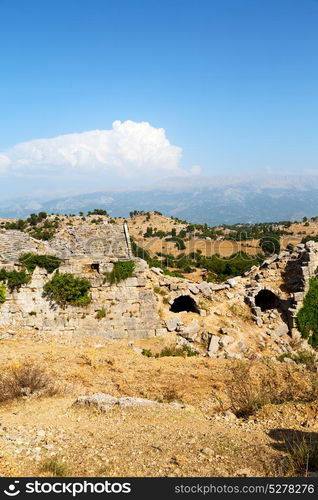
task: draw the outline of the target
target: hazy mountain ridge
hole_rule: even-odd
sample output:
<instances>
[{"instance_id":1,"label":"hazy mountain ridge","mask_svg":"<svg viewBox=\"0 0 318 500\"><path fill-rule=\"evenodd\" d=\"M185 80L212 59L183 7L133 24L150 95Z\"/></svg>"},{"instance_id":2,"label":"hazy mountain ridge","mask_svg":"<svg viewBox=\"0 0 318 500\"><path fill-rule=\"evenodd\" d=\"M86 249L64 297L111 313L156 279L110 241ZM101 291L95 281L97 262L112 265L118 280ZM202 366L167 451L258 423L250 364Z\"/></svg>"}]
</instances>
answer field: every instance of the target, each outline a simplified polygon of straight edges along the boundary
<instances>
[{"instance_id":1,"label":"hazy mountain ridge","mask_svg":"<svg viewBox=\"0 0 318 500\"><path fill-rule=\"evenodd\" d=\"M318 214L318 176L266 176L208 177L201 176L169 179L158 185L137 188L129 190L108 190L62 197L50 200L43 200L27 198L4 200L0 203L0 217L23 217L34 211L44 210L48 212L75 213L100 208L106 208L111 215L127 217L131 210L157 210L165 214L174 216L194 222L201 223L206 222L211 225L220 223L251 222L300 219L305 215L310 217Z\"/></svg>"}]
</instances>

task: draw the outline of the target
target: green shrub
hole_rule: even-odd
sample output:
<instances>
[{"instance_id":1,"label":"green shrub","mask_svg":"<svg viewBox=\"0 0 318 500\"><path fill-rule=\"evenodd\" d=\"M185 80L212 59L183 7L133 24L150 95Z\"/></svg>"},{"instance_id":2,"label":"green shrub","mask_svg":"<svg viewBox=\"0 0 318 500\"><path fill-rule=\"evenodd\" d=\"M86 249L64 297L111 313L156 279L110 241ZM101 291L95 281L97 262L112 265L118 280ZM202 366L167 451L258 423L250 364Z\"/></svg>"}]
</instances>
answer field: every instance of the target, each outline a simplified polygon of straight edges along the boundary
<instances>
[{"instance_id":1,"label":"green shrub","mask_svg":"<svg viewBox=\"0 0 318 500\"><path fill-rule=\"evenodd\" d=\"M27 269L28 271L32 273L37 265L38 267L45 268L51 274L55 269L59 268L61 261L57 256L43 255L34 254L30 253L25 253L19 256L19 260Z\"/></svg>"},{"instance_id":2,"label":"green shrub","mask_svg":"<svg viewBox=\"0 0 318 500\"><path fill-rule=\"evenodd\" d=\"M105 308L103 308L99 310L96 313L96 319L100 320L101 319L105 318L107 314L107 312Z\"/></svg>"},{"instance_id":3,"label":"green shrub","mask_svg":"<svg viewBox=\"0 0 318 500\"><path fill-rule=\"evenodd\" d=\"M278 254L280 251L280 247L279 238L274 236L266 236L261 238L259 244L261 248L263 253L265 253L265 255L269 255Z\"/></svg>"},{"instance_id":4,"label":"green shrub","mask_svg":"<svg viewBox=\"0 0 318 500\"><path fill-rule=\"evenodd\" d=\"M35 238L35 239L47 241L53 238L55 233L55 231L53 230L43 230L40 228L35 228L34 230L29 233L31 237Z\"/></svg>"},{"instance_id":5,"label":"green shrub","mask_svg":"<svg viewBox=\"0 0 318 500\"><path fill-rule=\"evenodd\" d=\"M142 352L143 355L147 357L154 357L153 352L152 354L151 350L147 349L143 349Z\"/></svg>"},{"instance_id":6,"label":"green shrub","mask_svg":"<svg viewBox=\"0 0 318 500\"><path fill-rule=\"evenodd\" d=\"M0 304L5 302L6 298L6 288L4 284L0 284Z\"/></svg>"},{"instance_id":7,"label":"green shrub","mask_svg":"<svg viewBox=\"0 0 318 500\"><path fill-rule=\"evenodd\" d=\"M315 354L311 351L307 350L301 350L294 354L288 353L284 353L276 357L278 361L282 361L286 358L292 359L295 363L300 364L304 364L308 370L313 371L315 372L317 368L317 363Z\"/></svg>"},{"instance_id":8,"label":"green shrub","mask_svg":"<svg viewBox=\"0 0 318 500\"><path fill-rule=\"evenodd\" d=\"M119 261L114 263L112 271L109 273L105 273L104 275L105 277L105 281L107 281L111 284L117 283L128 278L132 276L135 268L135 265L133 261Z\"/></svg>"},{"instance_id":9,"label":"green shrub","mask_svg":"<svg viewBox=\"0 0 318 500\"><path fill-rule=\"evenodd\" d=\"M183 250L186 249L186 246L182 238L176 236L172 236L172 237L166 239L167 242L174 242L179 250Z\"/></svg>"},{"instance_id":10,"label":"green shrub","mask_svg":"<svg viewBox=\"0 0 318 500\"><path fill-rule=\"evenodd\" d=\"M318 347L318 309L317 305L318 301L318 278L311 278L310 281L309 289L305 297L302 308L299 311L296 318L296 322L297 326L301 333L304 338L308 339L309 344L315 347Z\"/></svg>"},{"instance_id":11,"label":"green shrub","mask_svg":"<svg viewBox=\"0 0 318 500\"><path fill-rule=\"evenodd\" d=\"M22 285L26 284L30 281L31 277L27 274L25 270L19 271L14 270L12 271L8 271L3 268L0 271L0 281L4 281L7 285L11 292L15 289L19 289Z\"/></svg>"},{"instance_id":12,"label":"green shrub","mask_svg":"<svg viewBox=\"0 0 318 500\"><path fill-rule=\"evenodd\" d=\"M77 278L70 273L59 274L58 271L44 286L44 293L51 299L61 305L65 305L84 306L90 303L91 300L89 294L91 284L89 280L81 278Z\"/></svg>"}]
</instances>

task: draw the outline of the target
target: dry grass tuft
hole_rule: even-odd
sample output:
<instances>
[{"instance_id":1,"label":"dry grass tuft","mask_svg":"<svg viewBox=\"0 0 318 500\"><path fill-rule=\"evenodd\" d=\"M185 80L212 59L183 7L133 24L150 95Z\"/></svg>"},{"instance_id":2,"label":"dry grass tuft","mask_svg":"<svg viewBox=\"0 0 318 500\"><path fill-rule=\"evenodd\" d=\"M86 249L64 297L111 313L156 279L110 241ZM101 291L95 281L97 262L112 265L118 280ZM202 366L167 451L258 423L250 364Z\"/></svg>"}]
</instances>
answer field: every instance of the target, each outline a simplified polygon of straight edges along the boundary
<instances>
[{"instance_id":1,"label":"dry grass tuft","mask_svg":"<svg viewBox=\"0 0 318 500\"><path fill-rule=\"evenodd\" d=\"M254 414L265 405L270 404L281 404L290 401L313 401L317 399L317 377L304 375L302 380L299 372L295 372L287 366L283 373L278 371L277 367L271 363L264 362L258 363L249 363L239 362L230 369L229 378L225 388L226 402L215 393L212 394L218 402L221 411L230 410L238 417L246 418ZM298 379L294 374L298 373Z\"/></svg>"},{"instance_id":2,"label":"dry grass tuft","mask_svg":"<svg viewBox=\"0 0 318 500\"><path fill-rule=\"evenodd\" d=\"M49 396L56 395L60 390L57 384L42 366L31 361L25 361L24 363L9 367L4 369L0 377L0 402L3 402L18 398L35 394Z\"/></svg>"},{"instance_id":3,"label":"dry grass tuft","mask_svg":"<svg viewBox=\"0 0 318 500\"><path fill-rule=\"evenodd\" d=\"M55 477L64 477L68 475L69 475L69 468L67 464L61 459L57 456L54 456L43 461L41 468L40 467L41 472L51 473L50 474Z\"/></svg>"},{"instance_id":4,"label":"dry grass tuft","mask_svg":"<svg viewBox=\"0 0 318 500\"><path fill-rule=\"evenodd\" d=\"M312 434L300 434L296 432L289 438L286 444L287 448L287 455L282 463L283 474L290 476L297 476L308 477L309 472L318 472L318 440L314 438Z\"/></svg>"}]
</instances>

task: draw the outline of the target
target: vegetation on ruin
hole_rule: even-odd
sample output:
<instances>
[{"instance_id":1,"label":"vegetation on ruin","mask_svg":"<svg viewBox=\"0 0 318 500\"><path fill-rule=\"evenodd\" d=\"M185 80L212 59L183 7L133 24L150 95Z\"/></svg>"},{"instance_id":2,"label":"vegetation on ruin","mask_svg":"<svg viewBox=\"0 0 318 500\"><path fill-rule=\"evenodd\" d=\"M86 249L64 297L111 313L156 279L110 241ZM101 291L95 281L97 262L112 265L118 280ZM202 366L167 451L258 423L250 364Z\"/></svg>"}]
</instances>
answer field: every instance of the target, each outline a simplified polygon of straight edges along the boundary
<instances>
[{"instance_id":1,"label":"vegetation on ruin","mask_svg":"<svg viewBox=\"0 0 318 500\"><path fill-rule=\"evenodd\" d=\"M103 308L99 310L96 313L96 319L100 320L101 319L105 318L107 314L107 312L105 308Z\"/></svg>"},{"instance_id":2,"label":"vegetation on ruin","mask_svg":"<svg viewBox=\"0 0 318 500\"><path fill-rule=\"evenodd\" d=\"M277 355L277 360L280 361L284 361L285 358L290 359L296 363L296 364L300 364L305 365L308 370L311 371L316 372L317 368L317 364L316 357L315 353L307 349L305 350L306 349L298 351L295 353L284 353L278 356Z\"/></svg>"},{"instance_id":3,"label":"vegetation on ruin","mask_svg":"<svg viewBox=\"0 0 318 500\"><path fill-rule=\"evenodd\" d=\"M118 283L124 280L125 280L133 275L135 268L135 263L132 261L118 261L114 263L112 271L107 273L104 273L105 279L105 283L106 281L112 284Z\"/></svg>"},{"instance_id":4,"label":"vegetation on ruin","mask_svg":"<svg viewBox=\"0 0 318 500\"><path fill-rule=\"evenodd\" d=\"M66 273L60 274L58 271L44 286L44 292L50 299L63 306L67 305L82 306L88 305L91 300L89 293L91 286L89 279L75 277L72 273Z\"/></svg>"},{"instance_id":5,"label":"vegetation on ruin","mask_svg":"<svg viewBox=\"0 0 318 500\"><path fill-rule=\"evenodd\" d=\"M19 256L19 260L26 268L31 274L37 266L43 268L45 268L50 274L56 269L58 269L61 263L61 259L56 256L52 255L37 254L29 253L25 253Z\"/></svg>"},{"instance_id":6,"label":"vegetation on ruin","mask_svg":"<svg viewBox=\"0 0 318 500\"><path fill-rule=\"evenodd\" d=\"M9 271L3 268L0 271L0 281L5 282L7 286L11 292L16 289L19 289L22 285L26 284L30 281L31 277L31 276L27 274L25 270L18 271L16 270Z\"/></svg>"},{"instance_id":7,"label":"vegetation on ruin","mask_svg":"<svg viewBox=\"0 0 318 500\"><path fill-rule=\"evenodd\" d=\"M309 344L310 344L314 347L318 347L318 306L317 308L318 300L318 278L313 276L310 280L309 290L306 295L304 300L303 305L299 311L296 318L296 322L297 326L301 333L303 337L307 339Z\"/></svg>"},{"instance_id":8,"label":"vegetation on ruin","mask_svg":"<svg viewBox=\"0 0 318 500\"><path fill-rule=\"evenodd\" d=\"M0 304L4 303L6 299L6 288L4 284L0 284Z\"/></svg>"}]
</instances>

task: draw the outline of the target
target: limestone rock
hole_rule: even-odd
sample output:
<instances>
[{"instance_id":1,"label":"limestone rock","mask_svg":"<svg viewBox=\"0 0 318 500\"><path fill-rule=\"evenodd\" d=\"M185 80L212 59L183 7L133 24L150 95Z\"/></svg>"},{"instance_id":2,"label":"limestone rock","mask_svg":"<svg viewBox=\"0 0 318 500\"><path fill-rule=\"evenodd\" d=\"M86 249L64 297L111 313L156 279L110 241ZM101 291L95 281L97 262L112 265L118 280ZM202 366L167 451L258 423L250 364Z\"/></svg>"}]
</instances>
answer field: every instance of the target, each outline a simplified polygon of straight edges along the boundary
<instances>
[{"instance_id":1,"label":"limestone rock","mask_svg":"<svg viewBox=\"0 0 318 500\"><path fill-rule=\"evenodd\" d=\"M213 337L211 337L208 349L208 354L211 355L216 354L219 349L219 343L220 339L218 336L214 335L211 336Z\"/></svg>"},{"instance_id":2,"label":"limestone rock","mask_svg":"<svg viewBox=\"0 0 318 500\"><path fill-rule=\"evenodd\" d=\"M176 317L165 321L165 324L168 331L171 332L176 330L178 326L181 322L180 318L178 317Z\"/></svg>"},{"instance_id":3,"label":"limestone rock","mask_svg":"<svg viewBox=\"0 0 318 500\"><path fill-rule=\"evenodd\" d=\"M155 406L159 406L160 403L156 401L151 400L142 398L132 397L126 396L128 397L123 397L118 399L118 405L123 408L132 407Z\"/></svg>"},{"instance_id":4,"label":"limestone rock","mask_svg":"<svg viewBox=\"0 0 318 500\"><path fill-rule=\"evenodd\" d=\"M288 326L285 323L280 325L274 330L273 334L279 337L284 335L287 334L288 334L289 330Z\"/></svg>"},{"instance_id":5,"label":"limestone rock","mask_svg":"<svg viewBox=\"0 0 318 500\"><path fill-rule=\"evenodd\" d=\"M76 399L74 403L74 405L81 406L93 406L103 410L107 408L111 408L112 407L118 403L118 399L117 398L107 394L102 393L98 393L90 396L81 396Z\"/></svg>"}]
</instances>

